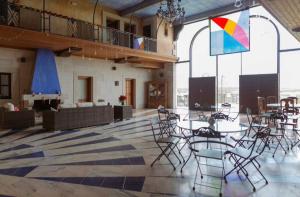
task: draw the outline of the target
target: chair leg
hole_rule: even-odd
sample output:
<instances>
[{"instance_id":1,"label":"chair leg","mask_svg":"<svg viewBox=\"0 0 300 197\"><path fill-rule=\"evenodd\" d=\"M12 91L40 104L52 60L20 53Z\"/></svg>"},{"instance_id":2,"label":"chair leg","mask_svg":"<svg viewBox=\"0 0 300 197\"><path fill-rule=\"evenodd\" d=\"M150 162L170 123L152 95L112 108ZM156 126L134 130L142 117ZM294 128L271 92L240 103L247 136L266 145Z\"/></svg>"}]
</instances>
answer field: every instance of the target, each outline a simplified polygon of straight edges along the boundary
<instances>
[{"instance_id":1,"label":"chair leg","mask_svg":"<svg viewBox=\"0 0 300 197\"><path fill-rule=\"evenodd\" d=\"M153 166L155 162L159 160L162 156L165 156L170 163L173 167L174 170L176 170L176 168L174 164L172 162L169 157L169 156L170 155L165 153L170 149L171 149L171 145L173 144L168 144L166 148L164 149L162 149L160 145L157 146L161 149L162 153L151 163L151 167Z\"/></svg>"},{"instance_id":2,"label":"chair leg","mask_svg":"<svg viewBox=\"0 0 300 197\"><path fill-rule=\"evenodd\" d=\"M157 144L161 151L161 152L157 157L151 164L151 168L155 163L156 161L160 160L162 156L163 156L165 151L168 151L166 150L170 147L168 145L165 149L161 149L163 148L158 144Z\"/></svg>"},{"instance_id":3,"label":"chair leg","mask_svg":"<svg viewBox=\"0 0 300 197\"><path fill-rule=\"evenodd\" d=\"M242 162L238 162L238 161L236 157L234 155L233 158L239 163L236 163L238 164L234 166L233 169L226 173L224 177L226 180L226 177L234 171L239 168L240 169L241 169L241 165L246 161L244 159ZM244 173L243 169L242 172Z\"/></svg>"},{"instance_id":4,"label":"chair leg","mask_svg":"<svg viewBox=\"0 0 300 197\"><path fill-rule=\"evenodd\" d=\"M177 150L178 150L179 154L183 160L184 163L185 161L185 160L181 152L182 149L179 149L177 145L175 145ZM181 164L181 161L180 162Z\"/></svg>"},{"instance_id":5,"label":"chair leg","mask_svg":"<svg viewBox=\"0 0 300 197\"><path fill-rule=\"evenodd\" d=\"M257 166L255 165L254 164L251 159L251 162L256 169L263 178L264 179L266 184L268 184L268 182L266 178L261 172L258 167L257 169Z\"/></svg>"},{"instance_id":6,"label":"chair leg","mask_svg":"<svg viewBox=\"0 0 300 197\"><path fill-rule=\"evenodd\" d=\"M176 144L174 144L173 148L170 149L170 154L172 152L175 156L181 165L181 161L177 154L175 153L174 148L176 147L177 148Z\"/></svg>"},{"instance_id":7,"label":"chair leg","mask_svg":"<svg viewBox=\"0 0 300 197\"><path fill-rule=\"evenodd\" d=\"M181 174L183 170L183 169L187 163L190 159L192 155L192 151L190 151L190 154L187 160L186 160L181 168Z\"/></svg>"},{"instance_id":8,"label":"chair leg","mask_svg":"<svg viewBox=\"0 0 300 197\"><path fill-rule=\"evenodd\" d=\"M194 181L193 190L195 190L195 187L198 173L199 167L199 166L197 163L197 167L195 176ZM198 161L196 162L198 163ZM197 160L197 159L196 158L196 160Z\"/></svg>"}]
</instances>

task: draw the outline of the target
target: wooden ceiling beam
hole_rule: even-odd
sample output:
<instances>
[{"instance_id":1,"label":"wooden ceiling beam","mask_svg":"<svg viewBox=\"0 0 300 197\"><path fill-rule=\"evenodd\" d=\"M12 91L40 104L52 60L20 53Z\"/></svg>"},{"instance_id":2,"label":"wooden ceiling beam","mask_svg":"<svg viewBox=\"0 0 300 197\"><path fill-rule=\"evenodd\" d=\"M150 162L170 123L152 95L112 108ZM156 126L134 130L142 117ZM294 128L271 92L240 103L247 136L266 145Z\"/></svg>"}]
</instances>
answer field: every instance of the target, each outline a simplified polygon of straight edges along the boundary
<instances>
[{"instance_id":1,"label":"wooden ceiling beam","mask_svg":"<svg viewBox=\"0 0 300 197\"><path fill-rule=\"evenodd\" d=\"M144 0L144 1L128 8L122 10L118 13L122 16L124 16L132 14L136 12L144 9L153 5L157 4L161 2L161 0Z\"/></svg>"}]
</instances>

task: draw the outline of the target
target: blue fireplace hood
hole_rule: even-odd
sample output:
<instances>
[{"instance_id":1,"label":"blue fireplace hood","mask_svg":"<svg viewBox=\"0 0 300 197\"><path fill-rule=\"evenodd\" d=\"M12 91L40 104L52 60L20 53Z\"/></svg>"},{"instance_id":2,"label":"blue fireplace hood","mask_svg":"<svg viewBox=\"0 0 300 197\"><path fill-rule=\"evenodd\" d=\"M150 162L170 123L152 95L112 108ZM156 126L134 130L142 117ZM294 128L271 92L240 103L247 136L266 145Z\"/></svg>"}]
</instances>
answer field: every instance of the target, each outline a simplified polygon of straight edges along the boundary
<instances>
[{"instance_id":1,"label":"blue fireplace hood","mask_svg":"<svg viewBox=\"0 0 300 197\"><path fill-rule=\"evenodd\" d=\"M61 90L58 76L56 64L55 59L55 55L52 50L46 49L38 49L37 54L33 77L32 81L31 92L34 94L61 94Z\"/></svg>"}]
</instances>

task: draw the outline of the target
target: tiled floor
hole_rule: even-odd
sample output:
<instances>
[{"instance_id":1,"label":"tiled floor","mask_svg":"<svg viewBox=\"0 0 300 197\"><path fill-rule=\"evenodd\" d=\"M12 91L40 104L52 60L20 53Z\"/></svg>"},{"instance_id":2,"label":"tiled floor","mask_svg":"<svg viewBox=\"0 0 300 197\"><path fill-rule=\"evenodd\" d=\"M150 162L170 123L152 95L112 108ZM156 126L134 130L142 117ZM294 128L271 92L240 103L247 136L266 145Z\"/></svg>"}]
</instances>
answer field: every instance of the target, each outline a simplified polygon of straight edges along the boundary
<instances>
[{"instance_id":1,"label":"tiled floor","mask_svg":"<svg viewBox=\"0 0 300 197\"><path fill-rule=\"evenodd\" d=\"M151 169L150 164L160 152L154 143L148 120L157 115L155 110L140 110L135 112L135 119L103 126L73 130L50 132L41 131L41 126L24 130L0 131L0 196L35 196L39 197L72 196L82 196L86 197L101 196L218 196L218 190L201 187L196 187L196 191L192 190L196 166L195 161L191 160L181 174L180 169L181 165L177 164L177 168L175 172L165 159L161 159ZM274 159L271 153L264 153L259 159L262 165L262 171L270 182L266 186L262 180L256 184L258 190L254 194L250 185L243 176L239 177L235 172L228 177L228 183L223 188L223 196L300 196L300 153L297 146L286 155L280 150ZM255 171L251 171L250 176L253 180L260 178ZM204 178L211 184L219 184L218 180ZM188 113L184 110L178 110L182 118ZM183 156L188 157L189 150L185 148ZM226 171L231 168L230 162L226 162Z\"/></svg>"}]
</instances>

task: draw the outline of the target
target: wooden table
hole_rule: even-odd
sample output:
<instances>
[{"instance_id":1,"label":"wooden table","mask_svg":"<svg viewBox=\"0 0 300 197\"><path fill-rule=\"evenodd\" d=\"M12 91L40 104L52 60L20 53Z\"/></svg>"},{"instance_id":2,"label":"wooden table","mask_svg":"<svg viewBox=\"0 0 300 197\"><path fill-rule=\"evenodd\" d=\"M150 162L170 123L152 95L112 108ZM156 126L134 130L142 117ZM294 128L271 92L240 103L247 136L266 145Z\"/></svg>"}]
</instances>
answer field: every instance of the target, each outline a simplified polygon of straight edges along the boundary
<instances>
[{"instance_id":1,"label":"wooden table","mask_svg":"<svg viewBox=\"0 0 300 197\"><path fill-rule=\"evenodd\" d=\"M132 108L132 106L128 106L125 105L121 106L114 106L114 120L121 120L121 121L125 119L125 120L129 119L133 117Z\"/></svg>"},{"instance_id":2,"label":"wooden table","mask_svg":"<svg viewBox=\"0 0 300 197\"><path fill-rule=\"evenodd\" d=\"M267 104L267 106L268 108L277 109L281 107L281 104L279 103L269 103L271 104ZM297 108L300 108L300 104L296 104L292 107ZM293 106L289 106L291 107Z\"/></svg>"}]
</instances>

